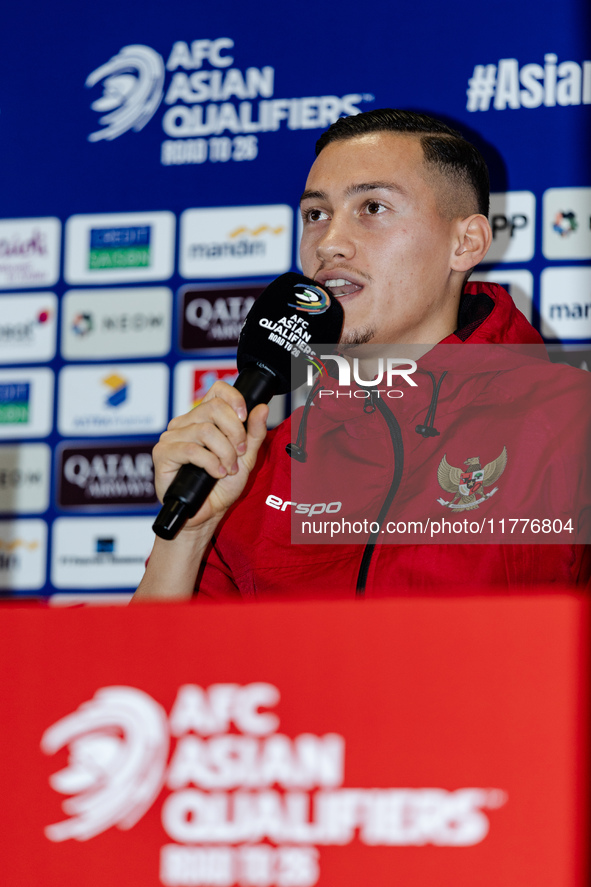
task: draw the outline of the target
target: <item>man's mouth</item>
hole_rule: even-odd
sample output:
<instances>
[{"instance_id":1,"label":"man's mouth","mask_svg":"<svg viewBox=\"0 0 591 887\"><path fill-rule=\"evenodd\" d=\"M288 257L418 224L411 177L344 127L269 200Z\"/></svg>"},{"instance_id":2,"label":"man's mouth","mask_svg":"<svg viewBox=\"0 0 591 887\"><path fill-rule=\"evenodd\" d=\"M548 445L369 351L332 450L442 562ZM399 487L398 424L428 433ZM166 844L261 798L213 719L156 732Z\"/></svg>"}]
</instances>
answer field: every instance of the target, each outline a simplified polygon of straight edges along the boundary
<instances>
[{"instance_id":1,"label":"man's mouth","mask_svg":"<svg viewBox=\"0 0 591 887\"><path fill-rule=\"evenodd\" d=\"M324 281L324 285L330 292L333 296L337 297L349 295L359 292L363 287L344 278L335 278Z\"/></svg>"}]
</instances>

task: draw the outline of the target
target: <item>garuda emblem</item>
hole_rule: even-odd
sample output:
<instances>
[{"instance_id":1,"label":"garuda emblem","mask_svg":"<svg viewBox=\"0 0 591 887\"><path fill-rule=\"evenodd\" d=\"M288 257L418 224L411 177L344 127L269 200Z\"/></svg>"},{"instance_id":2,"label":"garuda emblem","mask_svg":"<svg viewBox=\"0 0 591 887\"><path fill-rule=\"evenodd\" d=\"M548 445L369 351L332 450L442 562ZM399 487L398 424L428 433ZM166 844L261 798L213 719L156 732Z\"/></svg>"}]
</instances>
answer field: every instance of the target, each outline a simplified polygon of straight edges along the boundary
<instances>
[{"instance_id":1,"label":"garuda emblem","mask_svg":"<svg viewBox=\"0 0 591 887\"><path fill-rule=\"evenodd\" d=\"M507 452L505 446L501 454L482 468L478 457L469 458L463 463L468 467L465 471L450 465L444 455L438 468L438 482L444 491L455 494L451 500L437 499L438 503L455 511L473 510L497 492L498 486L486 493L484 488L494 484L504 471L507 461Z\"/></svg>"}]
</instances>

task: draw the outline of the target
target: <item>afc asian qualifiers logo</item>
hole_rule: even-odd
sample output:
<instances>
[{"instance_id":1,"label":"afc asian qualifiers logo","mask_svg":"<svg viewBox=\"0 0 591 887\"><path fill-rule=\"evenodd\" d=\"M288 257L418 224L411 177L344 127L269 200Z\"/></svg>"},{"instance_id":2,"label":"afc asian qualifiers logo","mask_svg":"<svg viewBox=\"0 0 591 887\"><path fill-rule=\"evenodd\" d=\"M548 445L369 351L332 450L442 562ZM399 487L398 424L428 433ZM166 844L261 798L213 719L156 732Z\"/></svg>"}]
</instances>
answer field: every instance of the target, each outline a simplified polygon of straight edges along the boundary
<instances>
[{"instance_id":1,"label":"afc asian qualifiers logo","mask_svg":"<svg viewBox=\"0 0 591 887\"><path fill-rule=\"evenodd\" d=\"M41 749L50 756L66 745L70 748L68 766L49 777L54 791L71 796L62 806L70 818L46 827L46 836L54 842L68 839L87 840L115 825L122 829L128 829L135 825L151 805L161 789L168 755L169 739L167 718L163 709L150 697L138 689L126 687L106 687L97 691L93 700L83 703L77 711L61 719L43 734Z\"/></svg>"},{"instance_id":2,"label":"afc asian qualifiers logo","mask_svg":"<svg viewBox=\"0 0 591 887\"><path fill-rule=\"evenodd\" d=\"M290 307L300 311L316 315L324 313L329 307L331 303L329 295L322 289L318 287L306 284L299 284L294 287L296 303L288 303Z\"/></svg>"},{"instance_id":3,"label":"afc asian qualifiers logo","mask_svg":"<svg viewBox=\"0 0 591 887\"><path fill-rule=\"evenodd\" d=\"M280 719L272 710L280 700L279 689L268 682L245 684L214 684L206 688L191 684L181 685L169 714L146 692L126 685L100 688L91 699L49 727L41 738L41 751L50 756L66 748L68 764L48 779L53 790L66 796L61 805L66 818L46 826L45 835L52 842L92 839L112 827L130 830L157 800L163 788L168 790L161 803L161 823L168 840L160 849L160 880L167 887L206 884L247 887L314 887L320 876L320 846L342 847L356 840L368 846L406 846L469 847L484 841L491 827L488 811L503 806L508 797L502 789L464 788L345 788L345 739L339 734L314 735L308 732L292 737L279 733ZM217 881L203 876L213 865L218 873Z\"/></svg>"},{"instance_id":4,"label":"afc asian qualifiers logo","mask_svg":"<svg viewBox=\"0 0 591 887\"><path fill-rule=\"evenodd\" d=\"M140 131L150 120L160 105L163 93L164 77L164 62L159 53L147 46L141 45L131 45L122 48L119 53L103 65L93 71L86 80L86 87L91 88L103 80L103 95L91 104L91 108L99 113L106 112L98 121L105 127L89 135L87 140L94 142L103 139L112 140L129 130Z\"/></svg>"},{"instance_id":5,"label":"afc asian qualifiers logo","mask_svg":"<svg viewBox=\"0 0 591 887\"><path fill-rule=\"evenodd\" d=\"M440 485L446 492L454 493L452 500L437 499L438 503L455 511L474 510L498 491L496 487L488 493L483 492L484 488L495 483L504 471L507 461L507 452L504 446L502 451L496 460L492 461L482 468L478 457L467 458L464 463L467 467L466 471L452 466L448 463L445 454L438 468L438 481Z\"/></svg>"}]
</instances>

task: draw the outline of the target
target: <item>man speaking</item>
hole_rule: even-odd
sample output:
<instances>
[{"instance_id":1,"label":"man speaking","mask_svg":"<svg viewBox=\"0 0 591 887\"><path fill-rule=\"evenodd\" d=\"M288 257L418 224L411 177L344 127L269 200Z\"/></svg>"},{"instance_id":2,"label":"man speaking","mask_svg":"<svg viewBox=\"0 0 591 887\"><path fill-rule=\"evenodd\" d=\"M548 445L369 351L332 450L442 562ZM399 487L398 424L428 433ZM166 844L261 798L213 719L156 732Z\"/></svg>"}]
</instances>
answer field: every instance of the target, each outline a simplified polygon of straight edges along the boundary
<instances>
[{"instance_id":1,"label":"man speaking","mask_svg":"<svg viewBox=\"0 0 591 887\"><path fill-rule=\"evenodd\" d=\"M399 395L379 388L369 376L344 391L324 369L302 413L266 434L267 405L259 403L248 415L244 398L238 389L218 381L197 408L171 422L154 451L157 491L161 500L183 464L195 464L217 481L203 504L173 540L157 539L134 600L242 599L253 600L335 598L436 592L438 588L469 590L519 590L550 582L579 585L589 581L588 525L591 508L586 454L589 450L589 384L585 372L553 367L542 353L542 340L499 285L466 283L471 270L484 259L491 242L488 172L481 154L457 132L436 119L406 111L383 109L337 120L321 137L301 201L303 227L301 254L303 273L339 301L345 313L340 345L347 354L367 354L373 346L406 347L416 369ZM293 516L307 517L294 543ZM355 510L367 520L348 520Z\"/></svg>"}]
</instances>

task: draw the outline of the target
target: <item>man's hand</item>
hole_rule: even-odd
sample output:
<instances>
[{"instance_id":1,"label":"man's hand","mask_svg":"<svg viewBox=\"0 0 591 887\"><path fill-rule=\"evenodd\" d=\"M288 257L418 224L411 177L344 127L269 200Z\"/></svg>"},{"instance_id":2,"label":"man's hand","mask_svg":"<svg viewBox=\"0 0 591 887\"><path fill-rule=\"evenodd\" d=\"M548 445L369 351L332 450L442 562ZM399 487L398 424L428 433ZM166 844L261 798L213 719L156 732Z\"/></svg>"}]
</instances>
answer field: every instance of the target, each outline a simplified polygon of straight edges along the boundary
<instances>
[{"instance_id":1,"label":"man's hand","mask_svg":"<svg viewBox=\"0 0 591 887\"><path fill-rule=\"evenodd\" d=\"M240 495L254 466L259 448L266 435L267 406L262 404L253 409L248 419L247 430L243 426L247 416L244 398L236 389L221 380L214 384L201 403L188 413L172 420L153 451L156 476L155 482L157 494L161 501L170 484L183 464L191 463L201 468L218 481L201 509L185 526L190 529L201 525L212 518L219 518Z\"/></svg>"}]
</instances>

